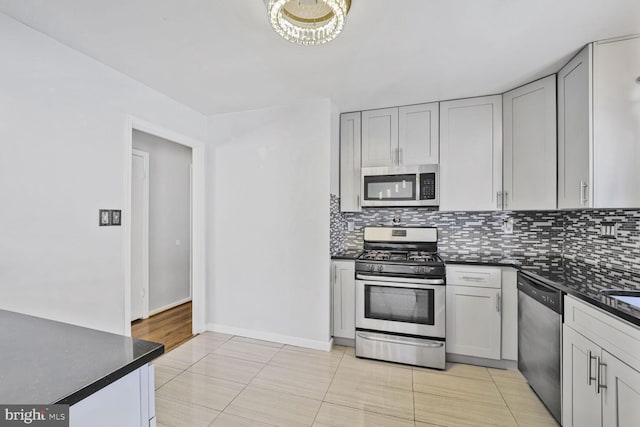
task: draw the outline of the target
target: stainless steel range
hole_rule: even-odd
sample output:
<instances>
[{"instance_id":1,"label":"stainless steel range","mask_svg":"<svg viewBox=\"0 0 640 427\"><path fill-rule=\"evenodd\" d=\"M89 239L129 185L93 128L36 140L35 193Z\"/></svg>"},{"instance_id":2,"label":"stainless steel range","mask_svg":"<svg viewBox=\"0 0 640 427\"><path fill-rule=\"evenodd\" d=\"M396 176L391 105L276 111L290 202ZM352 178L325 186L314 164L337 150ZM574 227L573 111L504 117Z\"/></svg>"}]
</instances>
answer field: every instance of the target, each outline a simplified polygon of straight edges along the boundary
<instances>
[{"instance_id":1,"label":"stainless steel range","mask_svg":"<svg viewBox=\"0 0 640 427\"><path fill-rule=\"evenodd\" d=\"M445 264L437 254L437 228L431 227L411 228L389 227L366 227L364 231L364 252L356 261L356 356L441 369L445 369Z\"/></svg>"}]
</instances>

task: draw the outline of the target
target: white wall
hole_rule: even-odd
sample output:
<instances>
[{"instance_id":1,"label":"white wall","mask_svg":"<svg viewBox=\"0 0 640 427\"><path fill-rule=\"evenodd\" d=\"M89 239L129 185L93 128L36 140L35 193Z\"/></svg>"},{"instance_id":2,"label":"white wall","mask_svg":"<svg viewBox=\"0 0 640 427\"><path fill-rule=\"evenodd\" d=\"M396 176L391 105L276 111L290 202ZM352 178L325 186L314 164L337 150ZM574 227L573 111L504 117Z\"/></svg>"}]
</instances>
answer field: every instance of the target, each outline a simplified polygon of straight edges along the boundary
<instances>
[{"instance_id":1,"label":"white wall","mask_svg":"<svg viewBox=\"0 0 640 427\"><path fill-rule=\"evenodd\" d=\"M216 148L208 151L208 212L215 215L209 218L209 286L207 300L207 321L210 329L318 348L327 348L330 339L329 322L330 306L329 209L331 119L331 106L329 100L313 100L294 105L211 117L208 123L210 144Z\"/></svg>"},{"instance_id":2,"label":"white wall","mask_svg":"<svg viewBox=\"0 0 640 427\"><path fill-rule=\"evenodd\" d=\"M191 297L190 276L190 246L191 166L192 152L191 148L139 131L133 131L133 147L149 153L149 308L151 312L185 300Z\"/></svg>"},{"instance_id":3,"label":"white wall","mask_svg":"<svg viewBox=\"0 0 640 427\"><path fill-rule=\"evenodd\" d=\"M98 227L98 208L119 209L123 204L123 153L125 117L129 114L188 136L204 140L206 133L206 120L204 116L137 82L5 16L0 14L0 198L0 308L26 313L114 332L124 333L123 236L121 227Z\"/></svg>"}]
</instances>

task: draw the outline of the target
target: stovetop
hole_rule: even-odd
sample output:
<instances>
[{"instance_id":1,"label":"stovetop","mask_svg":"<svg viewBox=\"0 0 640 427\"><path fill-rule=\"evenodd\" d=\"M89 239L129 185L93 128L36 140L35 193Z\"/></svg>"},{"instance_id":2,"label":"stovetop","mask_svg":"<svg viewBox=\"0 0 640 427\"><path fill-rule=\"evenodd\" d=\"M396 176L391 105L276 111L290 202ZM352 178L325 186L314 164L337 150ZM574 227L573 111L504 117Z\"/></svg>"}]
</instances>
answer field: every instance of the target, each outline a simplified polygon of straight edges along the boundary
<instances>
[{"instance_id":1,"label":"stovetop","mask_svg":"<svg viewBox=\"0 0 640 427\"><path fill-rule=\"evenodd\" d=\"M423 251L401 251L379 250L365 250L358 258L358 260L371 261L383 261L391 263L402 263L406 262L426 264L443 263L442 259L436 253Z\"/></svg>"}]
</instances>

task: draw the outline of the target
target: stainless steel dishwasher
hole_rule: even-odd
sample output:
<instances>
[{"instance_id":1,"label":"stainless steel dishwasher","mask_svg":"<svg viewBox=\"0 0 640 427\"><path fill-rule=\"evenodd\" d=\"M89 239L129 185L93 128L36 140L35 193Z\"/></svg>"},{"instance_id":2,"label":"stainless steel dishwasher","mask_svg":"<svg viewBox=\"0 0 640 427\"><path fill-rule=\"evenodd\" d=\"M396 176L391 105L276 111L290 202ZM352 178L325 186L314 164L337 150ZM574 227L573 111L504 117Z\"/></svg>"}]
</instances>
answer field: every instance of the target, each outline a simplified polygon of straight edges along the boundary
<instances>
[{"instance_id":1,"label":"stainless steel dishwasher","mask_svg":"<svg viewBox=\"0 0 640 427\"><path fill-rule=\"evenodd\" d=\"M561 423L561 376L562 322L563 308L562 293L558 290L539 281L518 273L518 368L527 380L530 386L539 397L557 421Z\"/></svg>"}]
</instances>

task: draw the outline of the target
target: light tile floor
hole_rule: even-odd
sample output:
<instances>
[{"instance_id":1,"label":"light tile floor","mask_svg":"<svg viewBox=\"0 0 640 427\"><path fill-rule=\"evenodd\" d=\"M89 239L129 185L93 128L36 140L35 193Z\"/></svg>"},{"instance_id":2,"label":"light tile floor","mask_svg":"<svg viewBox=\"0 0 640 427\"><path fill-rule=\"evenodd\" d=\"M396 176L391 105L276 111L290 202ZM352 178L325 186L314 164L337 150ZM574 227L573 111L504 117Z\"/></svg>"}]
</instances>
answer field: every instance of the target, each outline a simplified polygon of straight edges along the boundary
<instances>
[{"instance_id":1,"label":"light tile floor","mask_svg":"<svg viewBox=\"0 0 640 427\"><path fill-rule=\"evenodd\" d=\"M156 413L158 426L345 426L544 426L558 426L554 420L517 371L506 371L460 364L448 364L446 372L354 358L354 348L335 347L332 352L317 351L223 334L207 332L198 336L156 360Z\"/></svg>"}]
</instances>

